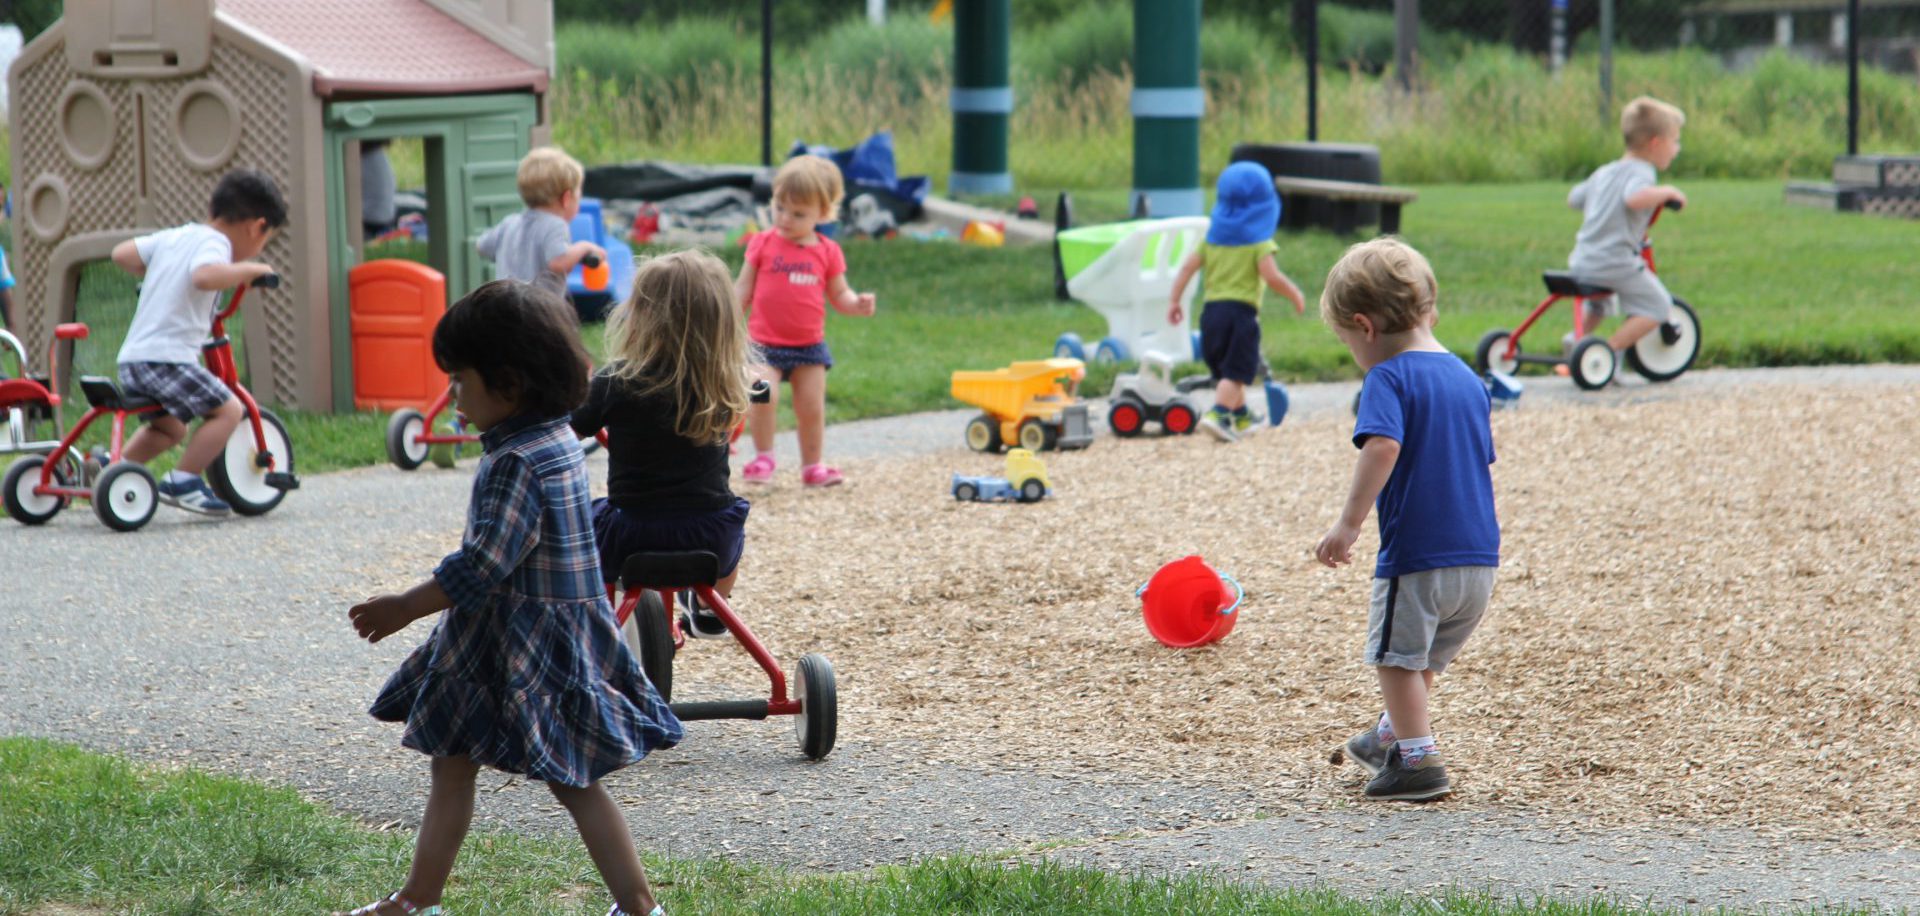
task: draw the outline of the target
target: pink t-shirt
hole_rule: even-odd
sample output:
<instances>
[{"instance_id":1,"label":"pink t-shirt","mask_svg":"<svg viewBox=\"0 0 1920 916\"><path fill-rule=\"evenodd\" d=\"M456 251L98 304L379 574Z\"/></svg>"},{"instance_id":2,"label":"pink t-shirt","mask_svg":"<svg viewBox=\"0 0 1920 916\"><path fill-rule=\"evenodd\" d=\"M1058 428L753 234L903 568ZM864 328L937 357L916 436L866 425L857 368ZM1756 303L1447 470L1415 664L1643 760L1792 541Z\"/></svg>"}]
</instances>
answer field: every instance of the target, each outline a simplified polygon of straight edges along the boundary
<instances>
[{"instance_id":1,"label":"pink t-shirt","mask_svg":"<svg viewBox=\"0 0 1920 916\"><path fill-rule=\"evenodd\" d=\"M815 244L803 246L788 240L772 229L754 235L747 247L746 262L757 271L749 314L749 332L753 342L770 346L799 347L815 345L824 341L826 291L831 280L845 273L846 267L841 248L832 239L817 235Z\"/></svg>"}]
</instances>

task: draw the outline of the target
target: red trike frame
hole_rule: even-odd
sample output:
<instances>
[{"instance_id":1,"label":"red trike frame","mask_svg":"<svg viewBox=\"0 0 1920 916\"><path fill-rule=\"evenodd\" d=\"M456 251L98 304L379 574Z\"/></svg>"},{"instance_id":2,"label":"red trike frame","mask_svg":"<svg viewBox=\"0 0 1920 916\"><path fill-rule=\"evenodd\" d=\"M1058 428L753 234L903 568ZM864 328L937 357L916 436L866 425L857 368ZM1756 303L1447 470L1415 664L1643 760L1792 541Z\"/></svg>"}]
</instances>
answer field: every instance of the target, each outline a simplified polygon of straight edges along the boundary
<instances>
[{"instance_id":1,"label":"red trike frame","mask_svg":"<svg viewBox=\"0 0 1920 916\"><path fill-rule=\"evenodd\" d=\"M770 697L766 700L706 701L671 703L677 717L689 721L708 719L761 719L775 715L798 715L802 710L802 702L788 696L786 678L773 656L712 585L703 584L690 587L701 602L721 619L729 632L765 672L770 680ZM639 586L626 589L616 604L617 624L623 627L636 610L645 592L652 591L660 595L676 649L684 645L686 637L680 628L674 609L674 596L671 590ZM609 585L609 598L615 597L616 587Z\"/></svg>"},{"instance_id":2,"label":"red trike frame","mask_svg":"<svg viewBox=\"0 0 1920 916\"><path fill-rule=\"evenodd\" d=\"M0 412L44 405L50 411L56 436L62 437L63 419L58 350L62 342L88 338L90 332L86 323L59 323L48 347L48 372L46 385L29 374L25 359L25 346L19 348L21 377L0 379ZM24 439L25 431L10 428L7 442L0 444L0 453L33 453L48 454L59 445L60 439L32 441ZM8 334L8 339L17 344L19 339Z\"/></svg>"}]
</instances>

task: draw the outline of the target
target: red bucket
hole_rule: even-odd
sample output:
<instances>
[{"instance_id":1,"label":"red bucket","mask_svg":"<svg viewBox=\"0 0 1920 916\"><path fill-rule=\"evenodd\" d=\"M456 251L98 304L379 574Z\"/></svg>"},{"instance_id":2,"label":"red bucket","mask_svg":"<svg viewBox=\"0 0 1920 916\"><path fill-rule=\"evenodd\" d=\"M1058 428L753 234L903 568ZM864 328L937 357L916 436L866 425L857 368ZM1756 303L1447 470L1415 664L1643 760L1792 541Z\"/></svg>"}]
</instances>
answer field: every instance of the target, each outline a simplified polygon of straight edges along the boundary
<instances>
[{"instance_id":1,"label":"red bucket","mask_svg":"<svg viewBox=\"0 0 1920 916\"><path fill-rule=\"evenodd\" d=\"M1138 592L1143 601L1143 617L1150 635L1170 648L1190 648L1208 644L1223 638L1234 628L1244 591L1231 577L1218 573L1195 554L1162 566ZM1229 598L1228 585L1233 592Z\"/></svg>"}]
</instances>

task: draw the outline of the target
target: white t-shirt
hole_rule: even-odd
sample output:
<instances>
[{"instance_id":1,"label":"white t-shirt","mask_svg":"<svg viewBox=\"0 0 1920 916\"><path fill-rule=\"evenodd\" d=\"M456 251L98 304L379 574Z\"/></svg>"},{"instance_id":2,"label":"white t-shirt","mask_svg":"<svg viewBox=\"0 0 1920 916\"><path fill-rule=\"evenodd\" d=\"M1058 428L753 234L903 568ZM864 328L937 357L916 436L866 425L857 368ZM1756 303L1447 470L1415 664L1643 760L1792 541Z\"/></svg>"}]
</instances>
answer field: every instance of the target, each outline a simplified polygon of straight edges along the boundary
<instances>
[{"instance_id":1,"label":"white t-shirt","mask_svg":"<svg viewBox=\"0 0 1920 916\"><path fill-rule=\"evenodd\" d=\"M232 264L232 244L224 234L203 223L191 223L135 239L136 250L147 268L139 293L135 315L117 359L121 363L137 362L198 363L201 344L207 339L219 294L218 290L199 290L193 286L192 275L200 266Z\"/></svg>"}]
</instances>

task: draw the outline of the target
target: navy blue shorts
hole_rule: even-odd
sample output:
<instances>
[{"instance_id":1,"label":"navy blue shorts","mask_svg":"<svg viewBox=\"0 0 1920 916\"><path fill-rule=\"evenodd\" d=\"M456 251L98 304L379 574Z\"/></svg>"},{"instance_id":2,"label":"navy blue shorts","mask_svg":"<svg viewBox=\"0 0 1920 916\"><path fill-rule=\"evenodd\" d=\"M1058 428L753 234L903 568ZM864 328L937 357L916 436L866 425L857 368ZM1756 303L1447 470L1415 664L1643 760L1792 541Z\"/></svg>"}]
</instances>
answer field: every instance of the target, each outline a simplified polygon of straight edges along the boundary
<instances>
[{"instance_id":1,"label":"navy blue shorts","mask_svg":"<svg viewBox=\"0 0 1920 916\"><path fill-rule=\"evenodd\" d=\"M829 349L825 342L802 347L788 347L765 345L759 346L766 365L779 371L781 380L788 381L794 368L809 365L821 365L829 370L833 365L833 360Z\"/></svg>"},{"instance_id":2,"label":"navy blue shorts","mask_svg":"<svg viewBox=\"0 0 1920 916\"><path fill-rule=\"evenodd\" d=\"M707 512L641 514L623 511L602 497L593 501L593 529L600 556L603 581L609 584L616 583L626 556L643 551L678 551L701 550L715 554L719 560L719 576L723 578L735 571L742 555L744 544L744 525L751 507L747 500L736 498L732 506Z\"/></svg>"},{"instance_id":3,"label":"navy blue shorts","mask_svg":"<svg viewBox=\"0 0 1920 916\"><path fill-rule=\"evenodd\" d=\"M1228 300L1206 302L1201 318L1201 347L1204 360L1214 381L1229 380L1250 385L1259 374L1261 363L1260 345L1261 333L1257 308L1244 302Z\"/></svg>"}]
</instances>

